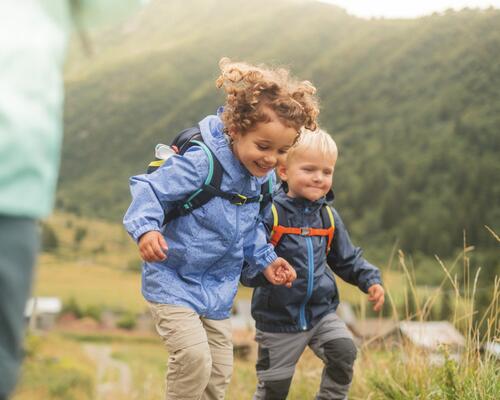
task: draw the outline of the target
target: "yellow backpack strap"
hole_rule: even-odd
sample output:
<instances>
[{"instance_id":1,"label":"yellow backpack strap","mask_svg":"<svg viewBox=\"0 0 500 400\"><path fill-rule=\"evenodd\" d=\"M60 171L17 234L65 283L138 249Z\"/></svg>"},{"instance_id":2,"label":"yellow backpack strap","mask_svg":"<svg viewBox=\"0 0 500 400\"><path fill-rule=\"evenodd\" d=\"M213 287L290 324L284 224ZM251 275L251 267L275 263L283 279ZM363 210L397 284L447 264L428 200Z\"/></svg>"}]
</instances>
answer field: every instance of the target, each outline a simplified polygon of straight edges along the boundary
<instances>
[{"instance_id":1,"label":"yellow backpack strap","mask_svg":"<svg viewBox=\"0 0 500 400\"><path fill-rule=\"evenodd\" d=\"M273 216L273 228L271 232L271 237L274 235L275 229L278 225L279 220L278 217L278 212L274 203L272 203L271 208Z\"/></svg>"},{"instance_id":2,"label":"yellow backpack strap","mask_svg":"<svg viewBox=\"0 0 500 400\"><path fill-rule=\"evenodd\" d=\"M149 174L155 171L163 164L165 160L153 160L153 161L149 163L146 173Z\"/></svg>"},{"instance_id":3,"label":"yellow backpack strap","mask_svg":"<svg viewBox=\"0 0 500 400\"><path fill-rule=\"evenodd\" d=\"M333 213L330 206L327 204L325 207L326 210L330 221L330 225L328 237L327 248L327 254L330 252L331 244L333 240L333 236L335 231L335 225L334 220Z\"/></svg>"},{"instance_id":4,"label":"yellow backpack strap","mask_svg":"<svg viewBox=\"0 0 500 400\"><path fill-rule=\"evenodd\" d=\"M335 224L334 220L333 213L330 206L328 205L326 205L326 209L331 223L331 227L332 226L334 230L335 228Z\"/></svg>"},{"instance_id":5,"label":"yellow backpack strap","mask_svg":"<svg viewBox=\"0 0 500 400\"><path fill-rule=\"evenodd\" d=\"M156 167L160 167L164 162L164 160L156 160L151 162L150 161L149 166Z\"/></svg>"}]
</instances>

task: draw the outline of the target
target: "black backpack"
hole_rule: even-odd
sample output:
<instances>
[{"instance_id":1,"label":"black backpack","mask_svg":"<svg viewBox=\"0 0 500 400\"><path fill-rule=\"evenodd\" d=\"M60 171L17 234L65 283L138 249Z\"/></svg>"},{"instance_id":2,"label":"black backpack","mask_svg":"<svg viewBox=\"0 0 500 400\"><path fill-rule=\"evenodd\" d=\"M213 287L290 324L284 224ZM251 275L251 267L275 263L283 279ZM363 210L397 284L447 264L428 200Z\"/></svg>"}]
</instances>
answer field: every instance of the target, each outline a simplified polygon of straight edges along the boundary
<instances>
[{"instance_id":1,"label":"black backpack","mask_svg":"<svg viewBox=\"0 0 500 400\"><path fill-rule=\"evenodd\" d=\"M232 204L239 206L250 203L260 202L260 212L272 201L273 183L271 178L261 185L261 195L253 197L247 197L238 193L225 192L220 189L223 169L218 159L204 142L199 127L197 126L182 131L173 139L170 146L162 145L157 145L156 159L149 164L147 170L148 174L157 170L165 161L169 155L183 155L190 147L195 146L201 147L208 157L209 163L209 172L207 177L201 188L200 188L190 195L173 209L165 214L163 225L178 217L189 214L193 210L205 204L214 197L221 197L227 200ZM160 158L158 155L159 146L169 154L166 158Z\"/></svg>"}]
</instances>

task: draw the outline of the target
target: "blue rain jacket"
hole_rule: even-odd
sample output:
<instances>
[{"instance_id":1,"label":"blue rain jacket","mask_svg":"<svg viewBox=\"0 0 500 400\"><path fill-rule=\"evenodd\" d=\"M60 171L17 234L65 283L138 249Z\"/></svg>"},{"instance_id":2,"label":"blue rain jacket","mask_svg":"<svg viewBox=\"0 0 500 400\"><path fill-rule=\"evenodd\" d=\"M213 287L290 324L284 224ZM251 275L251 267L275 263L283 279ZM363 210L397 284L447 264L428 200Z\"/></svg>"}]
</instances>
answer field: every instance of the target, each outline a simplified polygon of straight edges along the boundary
<instances>
[{"instance_id":1,"label":"blue rain jacket","mask_svg":"<svg viewBox=\"0 0 500 400\"><path fill-rule=\"evenodd\" d=\"M252 314L259 330L270 332L296 332L309 330L325 315L335 311L339 302L339 295L333 272L347 282L358 286L365 294L370 286L377 283L382 284L379 270L362 257L362 250L352 244L345 226L336 210L332 209L334 218L335 230L330 252L326 254L326 237L318 236L283 235L276 247L276 253L287 260L296 269L297 277L291 288L268 285L264 277L251 266L245 266L242 273L241 280L244 285L255 287L252 299ZM287 222L279 221L280 224L295 227L322 228L321 209L326 201L325 197L313 203L304 199L288 197L281 188L272 200L286 211ZM269 207L263 220L269 233L274 225L272 213Z\"/></svg>"},{"instance_id":2,"label":"blue rain jacket","mask_svg":"<svg viewBox=\"0 0 500 400\"><path fill-rule=\"evenodd\" d=\"M182 156L176 155L170 158L154 173L135 176L130 179L132 202L124 218L125 227L134 240L138 241L141 235L152 230L161 231L169 247L166 260L159 262L144 262L142 273L142 294L150 302L185 306L210 319L224 319L229 317L244 260L260 272L277 258L272 245L268 244L265 229L260 223L259 204L253 203L237 206L222 198L215 197L201 207L194 210L189 214L175 219L162 228L164 213L201 187L208 174L209 164L207 156L201 148L194 146ZM222 122L218 116L208 116L199 123L204 142L213 152L223 167L221 190L238 193L250 197L259 195L261 186L266 179L275 177L273 171L269 177L259 178L252 176L234 156L224 135Z\"/></svg>"}]
</instances>

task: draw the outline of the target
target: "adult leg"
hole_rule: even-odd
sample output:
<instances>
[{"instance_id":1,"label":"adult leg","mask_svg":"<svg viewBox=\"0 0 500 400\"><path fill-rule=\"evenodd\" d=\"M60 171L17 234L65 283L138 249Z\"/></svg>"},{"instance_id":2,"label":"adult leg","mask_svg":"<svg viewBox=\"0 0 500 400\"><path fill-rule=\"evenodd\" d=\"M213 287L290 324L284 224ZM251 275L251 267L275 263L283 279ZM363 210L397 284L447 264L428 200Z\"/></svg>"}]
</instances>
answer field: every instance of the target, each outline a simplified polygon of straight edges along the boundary
<instances>
[{"instance_id":1,"label":"adult leg","mask_svg":"<svg viewBox=\"0 0 500 400\"><path fill-rule=\"evenodd\" d=\"M319 323L314 337L311 341L310 346L317 356L322 359L325 364L322 375L320 389L315 400L342 400L347 399L347 395L352 381L353 371L353 367L357 352L351 335L344 323L334 312L325 316Z\"/></svg>"},{"instance_id":2,"label":"adult leg","mask_svg":"<svg viewBox=\"0 0 500 400\"><path fill-rule=\"evenodd\" d=\"M212 359L212 367L209 381L201 398L203 400L223 400L232 375L233 367L233 355L232 332L231 323L229 319L221 320L212 320L201 318L206 331Z\"/></svg>"},{"instance_id":3,"label":"adult leg","mask_svg":"<svg viewBox=\"0 0 500 400\"><path fill-rule=\"evenodd\" d=\"M264 332L257 330L255 338L258 344L258 357L256 365L258 384L253 399L256 400L283 400L287 397L296 365L309 340L309 332L289 333L274 333Z\"/></svg>"},{"instance_id":4,"label":"adult leg","mask_svg":"<svg viewBox=\"0 0 500 400\"><path fill-rule=\"evenodd\" d=\"M14 389L22 359L22 347L25 322L24 312L28 296L30 292L34 265L38 248L38 237L35 219L0 216L0 399L7 399L9 395Z\"/></svg>"},{"instance_id":5,"label":"adult leg","mask_svg":"<svg viewBox=\"0 0 500 400\"><path fill-rule=\"evenodd\" d=\"M166 378L166 400L199 400L208 384L211 373L212 361L206 333L199 315L191 309L184 307L164 304L150 303L150 307L158 333L162 337L169 354Z\"/></svg>"}]
</instances>

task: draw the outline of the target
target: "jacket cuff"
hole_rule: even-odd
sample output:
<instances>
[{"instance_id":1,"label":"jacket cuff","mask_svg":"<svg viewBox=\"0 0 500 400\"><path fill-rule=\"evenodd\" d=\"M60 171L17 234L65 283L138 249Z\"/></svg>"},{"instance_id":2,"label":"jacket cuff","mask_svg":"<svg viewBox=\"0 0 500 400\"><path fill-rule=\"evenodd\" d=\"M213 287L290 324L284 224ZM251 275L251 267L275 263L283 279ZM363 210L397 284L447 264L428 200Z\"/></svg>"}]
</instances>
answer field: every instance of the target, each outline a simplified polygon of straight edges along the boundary
<instances>
[{"instance_id":1,"label":"jacket cuff","mask_svg":"<svg viewBox=\"0 0 500 400\"><path fill-rule=\"evenodd\" d=\"M276 260L278 257L273 248L272 245L269 245L269 249L260 259L256 260L256 261L255 265L259 272L261 272Z\"/></svg>"},{"instance_id":2,"label":"jacket cuff","mask_svg":"<svg viewBox=\"0 0 500 400\"><path fill-rule=\"evenodd\" d=\"M375 284L379 284L382 285L382 281L380 279L376 278L372 279L371 279L366 282L363 288L361 288L363 292L368 293L368 289L373 285Z\"/></svg>"},{"instance_id":3,"label":"jacket cuff","mask_svg":"<svg viewBox=\"0 0 500 400\"><path fill-rule=\"evenodd\" d=\"M160 230L157 225L153 224L147 224L142 226L136 230L130 233L132 237L137 243L139 239L144 233L151 231L160 231Z\"/></svg>"}]
</instances>

